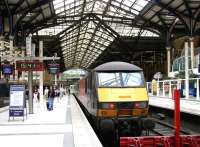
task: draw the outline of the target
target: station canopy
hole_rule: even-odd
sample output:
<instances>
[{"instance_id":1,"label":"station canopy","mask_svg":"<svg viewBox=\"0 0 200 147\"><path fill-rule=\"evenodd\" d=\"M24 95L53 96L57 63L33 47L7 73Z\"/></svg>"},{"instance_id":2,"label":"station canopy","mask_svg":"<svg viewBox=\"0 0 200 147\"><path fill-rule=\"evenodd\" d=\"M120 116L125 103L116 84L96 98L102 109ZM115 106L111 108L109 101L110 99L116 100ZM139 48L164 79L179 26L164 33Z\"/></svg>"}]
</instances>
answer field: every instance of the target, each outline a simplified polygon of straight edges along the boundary
<instances>
[{"instance_id":1,"label":"station canopy","mask_svg":"<svg viewBox=\"0 0 200 147\"><path fill-rule=\"evenodd\" d=\"M180 33L189 32L191 23L195 26L196 31L199 30L200 1L194 0L7 0L8 5L12 8L9 9L16 11L17 20L14 28L18 29L22 28L28 32L34 34L56 36L59 43L51 42L49 50L53 50L61 53L66 68L75 67L88 68L109 46L112 42L125 36L132 37L160 37L168 32L174 35Z\"/></svg>"},{"instance_id":2,"label":"station canopy","mask_svg":"<svg viewBox=\"0 0 200 147\"><path fill-rule=\"evenodd\" d=\"M79 67L88 68L98 57L114 40L116 38L120 36L137 36L140 32L142 36L158 36L158 32L156 33L152 32L148 30L142 30L138 27L130 24L134 19L148 2L149 1L143 0L54 0L53 3L56 15L58 16L58 22L62 22L57 26L42 30L41 29L41 33L45 32L50 33L56 33L53 35L59 35L61 42L62 51L64 59L65 65L67 67L75 66Z\"/></svg>"}]
</instances>

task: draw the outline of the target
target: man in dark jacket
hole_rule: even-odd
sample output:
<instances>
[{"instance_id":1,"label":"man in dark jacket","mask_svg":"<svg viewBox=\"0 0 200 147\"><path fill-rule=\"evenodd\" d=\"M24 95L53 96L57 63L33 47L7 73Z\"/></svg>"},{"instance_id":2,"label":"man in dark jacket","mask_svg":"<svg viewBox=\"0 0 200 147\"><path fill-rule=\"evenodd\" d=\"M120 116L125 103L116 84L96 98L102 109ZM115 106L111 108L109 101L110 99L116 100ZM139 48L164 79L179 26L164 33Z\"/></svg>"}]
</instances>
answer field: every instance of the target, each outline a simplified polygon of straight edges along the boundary
<instances>
[{"instance_id":1,"label":"man in dark jacket","mask_svg":"<svg viewBox=\"0 0 200 147\"><path fill-rule=\"evenodd\" d=\"M48 110L51 110L49 111L53 110L53 105L55 96L55 92L53 87L51 86L49 91L48 94L48 101L49 105L48 106Z\"/></svg>"}]
</instances>

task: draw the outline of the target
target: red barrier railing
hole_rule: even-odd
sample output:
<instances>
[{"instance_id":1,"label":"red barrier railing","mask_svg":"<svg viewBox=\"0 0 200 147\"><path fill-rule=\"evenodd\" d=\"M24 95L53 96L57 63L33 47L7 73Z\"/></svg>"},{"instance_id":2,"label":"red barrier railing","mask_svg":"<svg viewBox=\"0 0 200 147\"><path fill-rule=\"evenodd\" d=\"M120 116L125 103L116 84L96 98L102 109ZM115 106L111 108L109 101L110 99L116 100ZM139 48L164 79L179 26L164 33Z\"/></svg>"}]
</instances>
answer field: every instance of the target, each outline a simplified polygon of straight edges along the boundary
<instances>
[{"instance_id":1,"label":"red barrier railing","mask_svg":"<svg viewBox=\"0 0 200 147\"><path fill-rule=\"evenodd\" d=\"M148 136L146 137L121 137L120 140L120 147L176 147L175 137L173 136ZM182 135L184 136L180 136L180 147L200 147L200 136L190 135Z\"/></svg>"},{"instance_id":2,"label":"red barrier railing","mask_svg":"<svg viewBox=\"0 0 200 147\"><path fill-rule=\"evenodd\" d=\"M180 91L175 89L173 95L175 111L174 112L174 117L175 135L173 136L154 136L136 137L120 137L120 147L200 147L200 136L190 135L184 135L180 136Z\"/></svg>"}]
</instances>

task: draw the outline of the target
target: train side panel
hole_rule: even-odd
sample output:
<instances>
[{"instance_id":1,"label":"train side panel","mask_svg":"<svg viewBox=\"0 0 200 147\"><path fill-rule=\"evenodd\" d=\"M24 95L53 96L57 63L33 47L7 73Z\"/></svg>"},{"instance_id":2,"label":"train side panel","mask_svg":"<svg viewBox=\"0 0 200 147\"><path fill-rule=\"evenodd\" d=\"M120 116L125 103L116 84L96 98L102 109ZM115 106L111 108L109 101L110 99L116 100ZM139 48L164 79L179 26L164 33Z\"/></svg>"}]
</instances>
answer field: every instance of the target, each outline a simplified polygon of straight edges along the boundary
<instances>
[{"instance_id":1,"label":"train side panel","mask_svg":"<svg viewBox=\"0 0 200 147\"><path fill-rule=\"evenodd\" d=\"M85 79L81 79L79 83L79 93L78 97L79 101L83 104L83 106L87 108L87 103L88 99L85 92Z\"/></svg>"},{"instance_id":2,"label":"train side panel","mask_svg":"<svg viewBox=\"0 0 200 147\"><path fill-rule=\"evenodd\" d=\"M78 98L84 106L85 108L91 115L96 116L97 112L97 93L95 87L95 83L94 74L93 76L91 72L89 75L88 73L88 76L80 80L79 87L79 93Z\"/></svg>"}]
</instances>

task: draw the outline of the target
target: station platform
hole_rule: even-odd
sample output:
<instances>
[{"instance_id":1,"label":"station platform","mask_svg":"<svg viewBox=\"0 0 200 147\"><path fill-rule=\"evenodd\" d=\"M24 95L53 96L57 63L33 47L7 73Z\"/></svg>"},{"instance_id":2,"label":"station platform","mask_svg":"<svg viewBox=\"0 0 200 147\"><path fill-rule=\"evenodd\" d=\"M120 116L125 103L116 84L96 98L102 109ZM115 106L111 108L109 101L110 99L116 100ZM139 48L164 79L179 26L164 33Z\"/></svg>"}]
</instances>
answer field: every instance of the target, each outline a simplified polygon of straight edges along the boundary
<instances>
[{"instance_id":1,"label":"station platform","mask_svg":"<svg viewBox=\"0 0 200 147\"><path fill-rule=\"evenodd\" d=\"M192 100L192 98L187 99L181 98L180 101L180 108L181 112L182 112L195 115L200 116L200 101L194 100ZM165 97L151 96L150 94L149 99L149 105L152 106L174 110L174 100L171 98Z\"/></svg>"},{"instance_id":2,"label":"station platform","mask_svg":"<svg viewBox=\"0 0 200 147\"><path fill-rule=\"evenodd\" d=\"M28 114L28 118L23 121L20 117L10 121L8 121L8 107L2 108L0 114L0 143L2 147L62 147L102 147L100 142L83 113L78 104L73 96L64 96L59 102L56 98L54 101L54 111L48 111L45 105L41 106L37 103L34 103L34 114Z\"/></svg>"}]
</instances>

